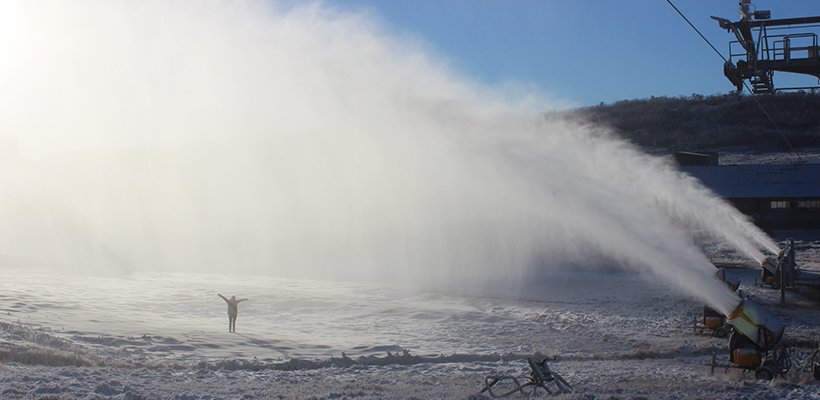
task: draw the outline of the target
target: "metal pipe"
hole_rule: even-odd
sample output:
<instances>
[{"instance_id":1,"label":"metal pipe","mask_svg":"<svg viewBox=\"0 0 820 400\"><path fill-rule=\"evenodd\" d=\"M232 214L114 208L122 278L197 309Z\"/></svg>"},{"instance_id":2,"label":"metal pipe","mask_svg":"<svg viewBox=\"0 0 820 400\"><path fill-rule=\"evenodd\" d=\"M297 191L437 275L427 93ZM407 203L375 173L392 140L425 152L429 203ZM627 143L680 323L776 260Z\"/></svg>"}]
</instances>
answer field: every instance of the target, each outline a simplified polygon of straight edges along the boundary
<instances>
[{"instance_id":1,"label":"metal pipe","mask_svg":"<svg viewBox=\"0 0 820 400\"><path fill-rule=\"evenodd\" d=\"M739 0L739 11L741 18L742 21L747 21L751 20L751 12L750 10L751 0Z\"/></svg>"},{"instance_id":2,"label":"metal pipe","mask_svg":"<svg viewBox=\"0 0 820 400\"><path fill-rule=\"evenodd\" d=\"M781 263L780 268L780 278L779 276L780 284L780 300L781 304L785 304L785 300L786 280L786 268L785 263Z\"/></svg>"}]
</instances>

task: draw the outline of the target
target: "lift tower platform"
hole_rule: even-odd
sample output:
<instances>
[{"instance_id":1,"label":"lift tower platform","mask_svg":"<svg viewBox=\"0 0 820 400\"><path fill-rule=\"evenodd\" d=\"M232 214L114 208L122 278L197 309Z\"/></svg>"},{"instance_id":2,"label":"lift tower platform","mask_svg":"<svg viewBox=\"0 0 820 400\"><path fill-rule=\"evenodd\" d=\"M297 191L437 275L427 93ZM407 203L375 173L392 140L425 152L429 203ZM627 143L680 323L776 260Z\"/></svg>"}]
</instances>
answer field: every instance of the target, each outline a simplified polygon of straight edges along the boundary
<instances>
[{"instance_id":1,"label":"lift tower platform","mask_svg":"<svg viewBox=\"0 0 820 400\"><path fill-rule=\"evenodd\" d=\"M734 34L737 40L729 43L729 59L724 65L724 74L732 84L736 86L738 91L743 91L744 81L748 81L754 93L773 93L778 90L790 90L814 88L819 86L808 87L776 88L773 82L774 71L813 75L820 81L820 46L818 46L818 35L810 29L817 29L820 22L820 16L779 19L771 19L771 11L750 11L751 0L739 0L740 20L734 22L718 17L710 17L719 23L720 27Z\"/></svg>"}]
</instances>

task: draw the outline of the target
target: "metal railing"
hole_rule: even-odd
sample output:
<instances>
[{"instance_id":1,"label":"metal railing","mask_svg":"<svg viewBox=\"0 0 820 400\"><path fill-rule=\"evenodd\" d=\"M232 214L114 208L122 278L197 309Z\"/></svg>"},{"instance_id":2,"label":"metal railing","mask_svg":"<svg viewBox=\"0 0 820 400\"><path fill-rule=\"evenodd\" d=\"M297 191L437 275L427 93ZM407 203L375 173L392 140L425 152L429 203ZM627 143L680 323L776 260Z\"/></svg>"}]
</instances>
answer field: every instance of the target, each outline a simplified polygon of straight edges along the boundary
<instances>
[{"instance_id":1,"label":"metal railing","mask_svg":"<svg viewBox=\"0 0 820 400\"><path fill-rule=\"evenodd\" d=\"M758 60L777 61L788 61L798 59L820 58L820 48L818 45L818 35L814 33L801 33L774 35L769 35L764 32L760 36L756 51ZM736 58L746 59L747 53L739 41L731 41L729 44L729 60L734 62Z\"/></svg>"}]
</instances>

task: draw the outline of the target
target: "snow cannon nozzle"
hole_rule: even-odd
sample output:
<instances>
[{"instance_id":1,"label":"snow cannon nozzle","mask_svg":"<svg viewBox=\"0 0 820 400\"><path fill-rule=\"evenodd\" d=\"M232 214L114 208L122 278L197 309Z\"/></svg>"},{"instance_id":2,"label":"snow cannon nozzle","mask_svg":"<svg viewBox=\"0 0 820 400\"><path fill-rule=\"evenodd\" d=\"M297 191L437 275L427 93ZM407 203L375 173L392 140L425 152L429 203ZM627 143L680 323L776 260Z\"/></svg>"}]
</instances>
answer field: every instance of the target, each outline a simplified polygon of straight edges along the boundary
<instances>
[{"instance_id":1,"label":"snow cannon nozzle","mask_svg":"<svg viewBox=\"0 0 820 400\"><path fill-rule=\"evenodd\" d=\"M778 263L778 259L772 256L765 256L760 262L760 267L765 270L769 272L770 274L774 274L776 271L776 267Z\"/></svg>"},{"instance_id":2,"label":"snow cannon nozzle","mask_svg":"<svg viewBox=\"0 0 820 400\"><path fill-rule=\"evenodd\" d=\"M769 273L774 274L776 273L778 265L782 262L786 254L786 248L782 248L775 254L769 256L765 256L760 262L760 266L765 270L769 271Z\"/></svg>"}]
</instances>

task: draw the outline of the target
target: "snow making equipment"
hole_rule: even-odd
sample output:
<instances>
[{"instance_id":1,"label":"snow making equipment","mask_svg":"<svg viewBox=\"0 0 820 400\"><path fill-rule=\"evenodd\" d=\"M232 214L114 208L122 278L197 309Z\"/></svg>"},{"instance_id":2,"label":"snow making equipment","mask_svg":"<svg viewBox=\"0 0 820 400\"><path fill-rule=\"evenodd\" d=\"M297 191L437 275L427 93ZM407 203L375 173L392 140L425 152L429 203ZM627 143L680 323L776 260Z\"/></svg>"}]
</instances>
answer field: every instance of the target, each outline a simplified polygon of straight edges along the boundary
<instances>
[{"instance_id":1,"label":"snow making equipment","mask_svg":"<svg viewBox=\"0 0 820 400\"><path fill-rule=\"evenodd\" d=\"M782 269L789 266L787 257L792 251L787 249L788 246L781 250L778 254L771 256L764 257L760 264L762 270L761 281L764 285L775 287L783 286L781 280L785 280L788 284L788 278L783 275L791 271Z\"/></svg>"},{"instance_id":2,"label":"snow making equipment","mask_svg":"<svg viewBox=\"0 0 820 400\"><path fill-rule=\"evenodd\" d=\"M531 373L527 380L522 383L518 378L508 375L490 375L485 378L485 385L475 397L485 398L481 395L486 392L492 399L504 398L514 394L526 395L530 398L538 397L538 391L541 389L548 394L554 394L571 393L573 389L562 377L550 369L546 358L540 357L541 358L528 357L527 361L531 369Z\"/></svg>"},{"instance_id":3,"label":"snow making equipment","mask_svg":"<svg viewBox=\"0 0 820 400\"><path fill-rule=\"evenodd\" d=\"M697 334L703 334L709 332L713 337L723 338L727 337L732 331L732 326L728 324L725 316L718 311L708 306L704 305L702 314L694 317L693 324L693 332Z\"/></svg>"},{"instance_id":4,"label":"snow making equipment","mask_svg":"<svg viewBox=\"0 0 820 400\"><path fill-rule=\"evenodd\" d=\"M793 239L789 239L782 250L775 256L766 257L761 262L762 275L761 280L763 284L780 290L781 303L785 303L785 292L786 288L798 291L805 296L816 299L820 299L820 272L798 268L796 261L796 254L795 243Z\"/></svg>"},{"instance_id":5,"label":"snow making equipment","mask_svg":"<svg viewBox=\"0 0 820 400\"><path fill-rule=\"evenodd\" d=\"M756 377L763 379L770 379L776 375L786 373L790 367L790 361L785 350L776 351L775 347L782 337L785 327L783 323L753 301L745 298L727 317L727 323L732 325L734 330L729 339L730 361L737 367L748 370L754 370Z\"/></svg>"}]
</instances>

